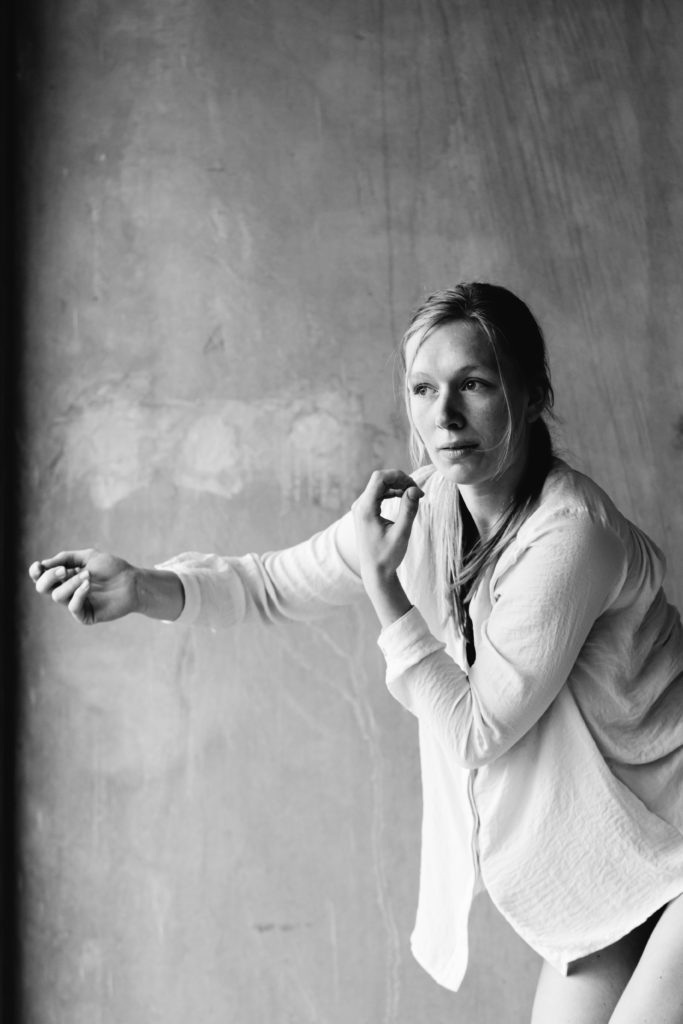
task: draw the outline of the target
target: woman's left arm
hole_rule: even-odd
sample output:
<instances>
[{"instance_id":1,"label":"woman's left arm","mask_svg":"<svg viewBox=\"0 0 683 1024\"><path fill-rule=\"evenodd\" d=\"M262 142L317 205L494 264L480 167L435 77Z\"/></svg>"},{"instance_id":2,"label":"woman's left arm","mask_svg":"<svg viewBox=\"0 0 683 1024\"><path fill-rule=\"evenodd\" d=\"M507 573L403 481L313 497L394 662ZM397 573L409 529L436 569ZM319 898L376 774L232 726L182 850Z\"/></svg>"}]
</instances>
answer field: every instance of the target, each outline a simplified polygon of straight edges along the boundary
<instances>
[{"instance_id":1,"label":"woman's left arm","mask_svg":"<svg viewBox=\"0 0 683 1024\"><path fill-rule=\"evenodd\" d=\"M389 527L384 525L382 534L369 526L369 506L354 511L364 584L384 627L378 641L387 661L387 687L406 708L429 725L459 764L472 769L496 760L535 724L563 687L594 624L623 582L625 567L623 544L613 530L592 518L587 511L558 510L548 515L534 530L532 539L497 582L492 609L479 634L475 661L467 675L445 652L444 645L432 635L418 610L411 607L387 555L393 539ZM372 569L371 554L385 544L383 570ZM404 533L410 512L408 507L403 520Z\"/></svg>"}]
</instances>

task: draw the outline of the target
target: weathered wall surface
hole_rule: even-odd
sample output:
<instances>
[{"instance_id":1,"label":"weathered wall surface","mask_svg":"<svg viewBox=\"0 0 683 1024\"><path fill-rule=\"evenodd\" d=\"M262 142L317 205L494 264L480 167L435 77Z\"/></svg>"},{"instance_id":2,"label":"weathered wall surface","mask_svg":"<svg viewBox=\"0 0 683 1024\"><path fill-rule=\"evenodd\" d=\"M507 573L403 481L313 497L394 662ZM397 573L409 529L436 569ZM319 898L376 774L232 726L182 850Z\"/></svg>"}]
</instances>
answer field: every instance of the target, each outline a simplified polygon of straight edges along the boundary
<instances>
[{"instance_id":1,"label":"weathered wall surface","mask_svg":"<svg viewBox=\"0 0 683 1024\"><path fill-rule=\"evenodd\" d=\"M315 0L79 2L36 4L21 47L26 128L25 560L92 542L147 565L179 550L263 551L299 540L344 512L376 465L405 464L403 427L394 397L392 353L410 309L425 292L467 278L498 280L525 295L548 330L565 450L667 549L673 568L671 593L683 598L682 357L679 275L683 233L680 200L683 13L662 2L495 0L377 4ZM538 962L485 900L475 905L472 968L460 994L441 991L412 961L407 944L416 900L420 801L415 727L385 691L369 605L307 627L210 635L136 619L84 631L24 585L22 752L27 1020L34 1024L135 1024L302 1022L401 1024L435 1021L517 1023L528 1013Z\"/></svg>"}]
</instances>

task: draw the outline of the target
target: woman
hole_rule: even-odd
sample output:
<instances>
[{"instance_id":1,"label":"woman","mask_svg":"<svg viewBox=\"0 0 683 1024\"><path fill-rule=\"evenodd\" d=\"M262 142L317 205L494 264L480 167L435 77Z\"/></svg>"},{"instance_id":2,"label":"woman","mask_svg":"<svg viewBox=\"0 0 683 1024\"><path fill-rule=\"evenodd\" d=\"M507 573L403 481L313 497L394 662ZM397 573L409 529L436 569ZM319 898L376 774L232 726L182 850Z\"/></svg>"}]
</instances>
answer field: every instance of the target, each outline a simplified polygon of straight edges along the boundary
<instances>
[{"instance_id":1,"label":"woman","mask_svg":"<svg viewBox=\"0 0 683 1024\"><path fill-rule=\"evenodd\" d=\"M152 617L217 626L248 620L302 619L367 593L383 628L378 641L387 661L387 685L395 697L418 718L424 797L423 841L419 904L412 944L417 959L444 986L457 990L467 965L467 920L473 896L484 887L513 927L544 958L531 1024L683 1023L683 797L683 629L661 588L665 564L654 543L623 517L596 484L555 458L545 420L553 399L542 332L525 304L503 287L471 283L434 295L417 311L403 341L407 404L416 469L412 477L399 470L375 472L349 514L302 545L260 557L180 556L151 571L94 550L63 552L29 568L37 590L64 604L81 623L101 622L136 610Z\"/></svg>"}]
</instances>

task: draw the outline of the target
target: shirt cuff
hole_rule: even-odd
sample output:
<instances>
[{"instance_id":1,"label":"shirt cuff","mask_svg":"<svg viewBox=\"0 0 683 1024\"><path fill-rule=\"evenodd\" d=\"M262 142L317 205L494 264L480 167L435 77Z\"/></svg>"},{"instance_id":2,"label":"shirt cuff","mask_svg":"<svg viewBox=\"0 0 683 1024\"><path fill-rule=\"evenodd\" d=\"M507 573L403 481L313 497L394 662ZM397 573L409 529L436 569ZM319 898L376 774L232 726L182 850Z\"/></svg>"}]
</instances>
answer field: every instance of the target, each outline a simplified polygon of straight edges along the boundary
<instances>
[{"instance_id":1,"label":"shirt cuff","mask_svg":"<svg viewBox=\"0 0 683 1024\"><path fill-rule=\"evenodd\" d=\"M436 651L445 649L445 645L434 637L417 608L411 607L405 614L382 630L377 641L387 663L388 674L393 676L403 672Z\"/></svg>"},{"instance_id":2,"label":"shirt cuff","mask_svg":"<svg viewBox=\"0 0 683 1024\"><path fill-rule=\"evenodd\" d=\"M174 572L180 581L184 592L184 603L180 615L174 620L161 620L174 624L193 625L198 617L201 602L199 585L196 574L184 572L178 568L173 559L154 565L154 569Z\"/></svg>"}]
</instances>

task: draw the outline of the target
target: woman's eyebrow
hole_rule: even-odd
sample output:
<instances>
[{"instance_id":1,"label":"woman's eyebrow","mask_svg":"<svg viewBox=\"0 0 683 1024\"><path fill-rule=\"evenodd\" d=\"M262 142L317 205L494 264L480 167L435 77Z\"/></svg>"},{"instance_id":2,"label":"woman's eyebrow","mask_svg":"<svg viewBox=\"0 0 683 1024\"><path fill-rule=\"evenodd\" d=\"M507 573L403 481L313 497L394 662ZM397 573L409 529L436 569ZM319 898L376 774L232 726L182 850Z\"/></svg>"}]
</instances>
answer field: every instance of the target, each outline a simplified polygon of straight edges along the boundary
<instances>
[{"instance_id":1,"label":"woman's eyebrow","mask_svg":"<svg viewBox=\"0 0 683 1024\"><path fill-rule=\"evenodd\" d=\"M482 372L495 373L494 369L481 363L469 364L461 367L458 367L454 376L459 376L468 374L474 372ZM423 377L433 377L434 373L427 368L423 369L419 368L411 368L406 378L410 381Z\"/></svg>"}]
</instances>

